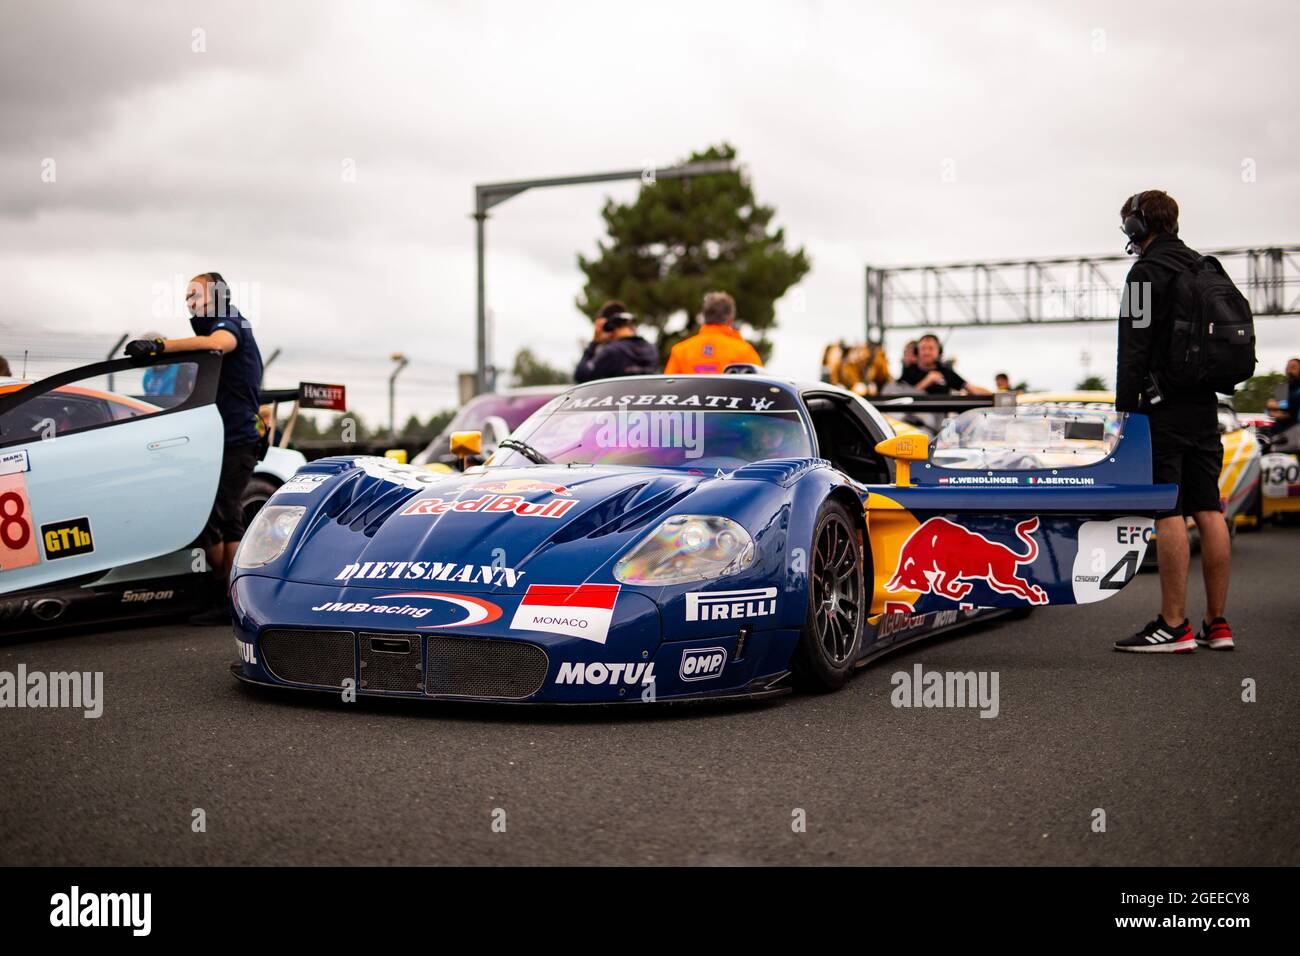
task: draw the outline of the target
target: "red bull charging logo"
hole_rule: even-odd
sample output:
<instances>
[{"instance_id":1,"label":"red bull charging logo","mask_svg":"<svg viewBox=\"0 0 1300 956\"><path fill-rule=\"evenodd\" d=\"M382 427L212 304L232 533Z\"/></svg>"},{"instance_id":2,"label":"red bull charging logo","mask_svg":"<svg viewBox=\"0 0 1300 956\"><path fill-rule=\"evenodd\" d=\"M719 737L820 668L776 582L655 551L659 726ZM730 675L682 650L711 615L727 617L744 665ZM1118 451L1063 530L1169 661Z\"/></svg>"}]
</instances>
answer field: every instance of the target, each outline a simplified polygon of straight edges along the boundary
<instances>
[{"instance_id":1,"label":"red bull charging logo","mask_svg":"<svg viewBox=\"0 0 1300 956\"><path fill-rule=\"evenodd\" d=\"M900 549L898 570L886 585L887 591L914 591L934 594L956 601L964 599L972 589L970 581L981 580L998 593L1015 595L1034 605L1049 603L1044 590L1019 576L1019 566L1032 564L1039 555L1038 543L1031 537L1040 524L1037 516L1016 524L1015 535L1025 544L1026 550L1021 553L941 517L933 517L921 524L908 538Z\"/></svg>"},{"instance_id":2,"label":"red bull charging logo","mask_svg":"<svg viewBox=\"0 0 1300 956\"><path fill-rule=\"evenodd\" d=\"M504 479L478 483L474 487L475 491L495 492L507 494L524 494L534 492L543 492L566 497L572 497L571 493L566 487L532 479Z\"/></svg>"}]
</instances>

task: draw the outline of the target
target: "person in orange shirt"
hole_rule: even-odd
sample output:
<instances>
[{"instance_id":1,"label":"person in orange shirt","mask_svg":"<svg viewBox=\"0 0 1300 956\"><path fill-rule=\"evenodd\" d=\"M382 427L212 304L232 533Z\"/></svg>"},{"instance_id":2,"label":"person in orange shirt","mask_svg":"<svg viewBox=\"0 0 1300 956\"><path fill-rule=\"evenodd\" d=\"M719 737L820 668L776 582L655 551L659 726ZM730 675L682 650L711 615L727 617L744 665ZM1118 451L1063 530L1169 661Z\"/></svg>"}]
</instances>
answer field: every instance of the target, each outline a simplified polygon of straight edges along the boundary
<instances>
[{"instance_id":1,"label":"person in orange shirt","mask_svg":"<svg viewBox=\"0 0 1300 956\"><path fill-rule=\"evenodd\" d=\"M703 325L698 334L684 340L673 347L664 370L664 374L721 374L728 365L742 363L762 366L762 359L753 347L746 342L734 328L735 314L735 301L727 292L712 292L705 295L701 317Z\"/></svg>"}]
</instances>

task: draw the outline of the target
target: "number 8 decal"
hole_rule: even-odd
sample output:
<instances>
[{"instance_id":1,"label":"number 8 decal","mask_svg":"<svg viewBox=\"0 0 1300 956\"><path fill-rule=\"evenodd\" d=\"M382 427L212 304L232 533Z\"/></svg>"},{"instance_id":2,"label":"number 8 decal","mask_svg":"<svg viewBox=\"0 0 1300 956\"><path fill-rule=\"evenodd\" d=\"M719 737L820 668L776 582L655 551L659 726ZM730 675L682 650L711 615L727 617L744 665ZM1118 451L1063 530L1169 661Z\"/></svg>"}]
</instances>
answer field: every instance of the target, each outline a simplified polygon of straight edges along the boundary
<instances>
[{"instance_id":1,"label":"number 8 decal","mask_svg":"<svg viewBox=\"0 0 1300 956\"><path fill-rule=\"evenodd\" d=\"M25 482L21 475L0 476L0 573L37 564L40 560Z\"/></svg>"}]
</instances>

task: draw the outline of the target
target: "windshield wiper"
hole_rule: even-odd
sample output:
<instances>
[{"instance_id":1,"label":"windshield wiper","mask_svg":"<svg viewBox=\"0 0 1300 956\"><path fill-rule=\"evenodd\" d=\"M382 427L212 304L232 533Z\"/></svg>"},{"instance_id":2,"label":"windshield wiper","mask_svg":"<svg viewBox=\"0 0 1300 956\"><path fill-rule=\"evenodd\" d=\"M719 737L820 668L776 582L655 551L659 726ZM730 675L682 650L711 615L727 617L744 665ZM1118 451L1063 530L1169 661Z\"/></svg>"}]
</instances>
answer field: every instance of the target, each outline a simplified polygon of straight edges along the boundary
<instances>
[{"instance_id":1,"label":"windshield wiper","mask_svg":"<svg viewBox=\"0 0 1300 956\"><path fill-rule=\"evenodd\" d=\"M538 464L554 464L555 462L532 446L523 441L511 438L507 438L498 443L498 448L506 448L515 450L532 462Z\"/></svg>"}]
</instances>

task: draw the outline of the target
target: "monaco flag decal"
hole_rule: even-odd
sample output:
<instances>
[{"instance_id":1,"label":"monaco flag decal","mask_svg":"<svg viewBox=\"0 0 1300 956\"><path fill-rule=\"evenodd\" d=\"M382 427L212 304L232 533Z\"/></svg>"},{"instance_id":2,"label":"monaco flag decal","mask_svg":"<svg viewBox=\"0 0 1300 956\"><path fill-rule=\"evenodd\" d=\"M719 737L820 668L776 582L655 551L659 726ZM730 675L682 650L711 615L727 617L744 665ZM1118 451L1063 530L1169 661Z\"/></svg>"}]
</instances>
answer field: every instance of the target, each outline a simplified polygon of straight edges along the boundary
<instances>
[{"instance_id":1,"label":"monaco flag decal","mask_svg":"<svg viewBox=\"0 0 1300 956\"><path fill-rule=\"evenodd\" d=\"M620 586L616 584L544 585L534 584L529 586L511 622L512 629L546 632L566 635L605 644Z\"/></svg>"}]
</instances>

